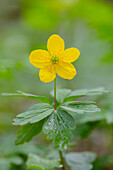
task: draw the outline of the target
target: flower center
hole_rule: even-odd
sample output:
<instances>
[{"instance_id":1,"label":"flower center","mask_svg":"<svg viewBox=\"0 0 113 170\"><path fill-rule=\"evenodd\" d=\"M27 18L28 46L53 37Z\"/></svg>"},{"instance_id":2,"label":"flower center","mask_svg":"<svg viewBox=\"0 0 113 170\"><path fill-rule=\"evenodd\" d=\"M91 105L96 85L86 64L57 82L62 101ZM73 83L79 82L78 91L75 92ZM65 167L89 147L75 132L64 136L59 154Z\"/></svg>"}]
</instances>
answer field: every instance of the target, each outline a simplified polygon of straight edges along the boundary
<instances>
[{"instance_id":1,"label":"flower center","mask_svg":"<svg viewBox=\"0 0 113 170\"><path fill-rule=\"evenodd\" d=\"M57 56L56 56L52 56L51 59L51 60L55 65L59 60Z\"/></svg>"}]
</instances>

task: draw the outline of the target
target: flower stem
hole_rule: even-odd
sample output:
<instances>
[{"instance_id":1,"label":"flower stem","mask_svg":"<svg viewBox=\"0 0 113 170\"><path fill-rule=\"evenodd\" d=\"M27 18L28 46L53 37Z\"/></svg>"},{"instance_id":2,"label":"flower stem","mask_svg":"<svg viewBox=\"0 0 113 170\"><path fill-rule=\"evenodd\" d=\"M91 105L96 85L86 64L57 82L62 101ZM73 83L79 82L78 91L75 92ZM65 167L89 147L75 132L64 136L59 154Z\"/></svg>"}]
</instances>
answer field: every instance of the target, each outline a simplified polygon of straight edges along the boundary
<instances>
[{"instance_id":1,"label":"flower stem","mask_svg":"<svg viewBox=\"0 0 113 170\"><path fill-rule=\"evenodd\" d=\"M61 164L63 165L62 170L66 170L66 166L65 161L63 157L62 151L60 149L59 151L60 158L61 160ZM56 77L54 80L54 110L56 110Z\"/></svg>"},{"instance_id":2,"label":"flower stem","mask_svg":"<svg viewBox=\"0 0 113 170\"><path fill-rule=\"evenodd\" d=\"M64 158L63 157L62 151L60 149L59 152L60 157L61 161L62 166L63 164L62 170L67 170Z\"/></svg>"},{"instance_id":3,"label":"flower stem","mask_svg":"<svg viewBox=\"0 0 113 170\"><path fill-rule=\"evenodd\" d=\"M56 111L56 77L54 80L54 108Z\"/></svg>"}]
</instances>

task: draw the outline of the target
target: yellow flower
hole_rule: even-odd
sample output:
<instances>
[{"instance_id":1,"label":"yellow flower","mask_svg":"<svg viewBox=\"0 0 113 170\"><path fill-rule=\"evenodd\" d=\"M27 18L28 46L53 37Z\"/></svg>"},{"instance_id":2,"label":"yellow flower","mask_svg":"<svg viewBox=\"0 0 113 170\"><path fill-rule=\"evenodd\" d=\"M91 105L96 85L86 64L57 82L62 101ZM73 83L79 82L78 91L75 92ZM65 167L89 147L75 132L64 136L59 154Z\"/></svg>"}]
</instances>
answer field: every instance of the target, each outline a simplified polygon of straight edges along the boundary
<instances>
[{"instance_id":1,"label":"yellow flower","mask_svg":"<svg viewBox=\"0 0 113 170\"><path fill-rule=\"evenodd\" d=\"M41 81L45 83L53 81L56 77L56 74L58 74L61 78L66 79L73 79L76 74L76 70L74 66L70 63L73 62L79 57L80 53L78 49L73 47L68 49L64 50L65 46L64 41L61 37L55 34L51 35L53 36L50 36L47 42L47 47L48 51L39 49L37 50L32 51L30 55L29 59L32 65L38 68L40 68L39 75Z\"/></svg>"}]
</instances>

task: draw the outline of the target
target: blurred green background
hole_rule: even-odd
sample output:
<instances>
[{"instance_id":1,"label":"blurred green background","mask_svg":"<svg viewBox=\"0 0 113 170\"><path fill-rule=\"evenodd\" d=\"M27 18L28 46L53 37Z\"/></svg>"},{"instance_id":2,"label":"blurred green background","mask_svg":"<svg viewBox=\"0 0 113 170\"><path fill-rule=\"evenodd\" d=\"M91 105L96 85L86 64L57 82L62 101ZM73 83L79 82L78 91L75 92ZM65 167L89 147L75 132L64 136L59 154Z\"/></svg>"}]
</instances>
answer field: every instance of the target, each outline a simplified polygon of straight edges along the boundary
<instances>
[{"instance_id":1,"label":"blurred green background","mask_svg":"<svg viewBox=\"0 0 113 170\"><path fill-rule=\"evenodd\" d=\"M109 90L113 90L113 0L37 0L1 0L0 3L0 93L8 92L15 92L18 90L24 91L23 92L49 96L50 91L53 87L53 82L45 84L39 80L38 71L40 71L32 66L29 61L29 56L31 51L39 48L46 49L47 38L54 33L58 34L65 40L66 48L73 47L77 47L81 53L80 57L74 64L77 70L77 76L71 81L62 79L57 76L57 86L63 88L69 88L73 89L84 88L89 88L104 87ZM81 136L86 138L75 145L78 145L72 150L78 150L82 151L87 150L94 151L100 156L95 165L95 170L113 169L113 159L110 163L108 157L113 154L113 132L112 128L113 118L113 94L100 96L98 98L94 98L98 105L106 115L106 116L99 115L100 117L92 123L89 121L90 124L82 124L85 128L86 132L83 130L84 135ZM19 128L12 125L12 120L15 116L15 115L24 111L33 104L38 102L32 99L13 97L5 97L0 95L0 131L1 149L7 143L14 143L16 131ZM38 143L41 139L45 143L47 142L43 135L37 141ZM86 134L92 129L94 129L88 138ZM95 125L91 129L92 125ZM89 129L85 127L90 127Z\"/></svg>"}]
</instances>

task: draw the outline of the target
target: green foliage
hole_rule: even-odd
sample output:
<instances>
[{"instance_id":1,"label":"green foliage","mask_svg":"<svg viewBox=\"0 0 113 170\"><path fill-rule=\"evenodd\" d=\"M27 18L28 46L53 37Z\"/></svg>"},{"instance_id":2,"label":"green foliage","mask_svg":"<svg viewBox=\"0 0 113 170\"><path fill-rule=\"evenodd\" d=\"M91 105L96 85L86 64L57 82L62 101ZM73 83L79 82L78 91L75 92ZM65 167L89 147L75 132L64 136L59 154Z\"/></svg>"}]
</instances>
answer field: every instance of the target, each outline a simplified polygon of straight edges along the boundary
<instances>
[{"instance_id":1,"label":"green foliage","mask_svg":"<svg viewBox=\"0 0 113 170\"><path fill-rule=\"evenodd\" d=\"M48 140L52 140L53 138L53 145L61 150L62 150L66 149L69 144L69 141L73 139L73 133L77 138L79 135L84 137L86 135L91 132L92 128L91 129L89 125L87 126L86 127L85 123L92 121L94 122L98 120L102 120L103 118L103 113L100 112L100 110L93 101L72 101L64 102L67 100L72 100L79 97L94 95L99 95L108 92L108 91L103 88L96 88L98 89L86 90L76 90L72 92L72 91L68 89L58 90L57 93L58 110L57 111L53 109L53 108L50 104L44 103L35 104L25 112L18 115L17 116L14 120L14 125L20 125L20 126L24 125L18 132L18 136L16 140L16 144L22 144L22 143L30 141L34 136L40 133L43 128L44 135L45 134L47 134L47 138ZM83 128L81 128L85 126L87 131L88 128L88 132L83 133ZM75 123L77 126L76 130L75 128ZM53 96L53 92L51 92L52 97Z\"/></svg>"},{"instance_id":2,"label":"green foliage","mask_svg":"<svg viewBox=\"0 0 113 170\"><path fill-rule=\"evenodd\" d=\"M53 170L53 168L59 168L60 167L59 160L60 159L45 159L37 155L33 154L29 154L28 156L27 165L27 169L33 168L41 170Z\"/></svg>"},{"instance_id":3,"label":"green foliage","mask_svg":"<svg viewBox=\"0 0 113 170\"><path fill-rule=\"evenodd\" d=\"M91 167L93 167L91 163L95 160L96 156L94 153L90 152L77 152L79 153L75 152L70 153L66 154L66 161L68 165L70 168L70 170L89 170L93 168Z\"/></svg>"},{"instance_id":4,"label":"green foliage","mask_svg":"<svg viewBox=\"0 0 113 170\"><path fill-rule=\"evenodd\" d=\"M14 169L23 170L25 169L25 161L27 157L27 154L30 152L35 153L39 152L39 150L37 146L33 144L29 144L21 145L17 146L14 144L15 136L14 134L8 132L8 133L4 134L6 135L1 135L0 140L0 169L3 170L7 170L12 169L10 170Z\"/></svg>"},{"instance_id":5,"label":"green foliage","mask_svg":"<svg viewBox=\"0 0 113 170\"><path fill-rule=\"evenodd\" d=\"M53 4L53 1L52 0L44 1L36 1L30 2L32 1L27 1L27 4L25 0L24 0L24 16L27 21L28 22L32 25L37 28L40 28L42 30L51 29L51 27L54 27L58 21L59 17L60 8L61 4L60 2L55 0ZM37 19L37 23L36 21Z\"/></svg>"},{"instance_id":6,"label":"green foliage","mask_svg":"<svg viewBox=\"0 0 113 170\"><path fill-rule=\"evenodd\" d=\"M59 104L60 104L74 100L81 97L100 95L105 94L103 93L108 93L109 91L104 89L103 87L99 87L101 88L91 89L80 89L72 91L73 90L67 89L57 89L56 95L56 99ZM54 94L53 89L50 94L52 95L53 98L54 96ZM86 103L91 103L87 101L86 101ZM85 104L85 103L83 100L84 104ZM76 102L78 101L73 101ZM80 102L82 102L81 100Z\"/></svg>"},{"instance_id":7,"label":"green foliage","mask_svg":"<svg viewBox=\"0 0 113 170\"><path fill-rule=\"evenodd\" d=\"M56 92L56 99L58 103L63 103L64 99L71 93L71 90L69 89L57 89ZM50 93L53 98L54 96L54 91L53 89Z\"/></svg>"},{"instance_id":8,"label":"green foliage","mask_svg":"<svg viewBox=\"0 0 113 170\"><path fill-rule=\"evenodd\" d=\"M47 138L49 139L49 140L54 138L54 145L60 149L61 150L66 149L68 144L69 140L72 139L73 136L71 131L75 128L75 122L71 115L69 115L66 111L60 110L53 112L45 123L43 127L43 132L46 134L48 134Z\"/></svg>"},{"instance_id":9,"label":"green foliage","mask_svg":"<svg viewBox=\"0 0 113 170\"><path fill-rule=\"evenodd\" d=\"M19 91L17 92L19 93L2 93L3 96L14 96L27 97L31 98L36 99L44 103L46 103L50 104L50 102L48 98L44 96L40 96L26 93Z\"/></svg>"},{"instance_id":10,"label":"green foliage","mask_svg":"<svg viewBox=\"0 0 113 170\"><path fill-rule=\"evenodd\" d=\"M76 139L76 140L82 138L80 139L88 137L95 128L99 126L97 125L100 123L96 122L89 122L81 124L80 125L78 121L77 123L79 124L75 127L77 128L73 130L73 140Z\"/></svg>"},{"instance_id":11,"label":"green foliage","mask_svg":"<svg viewBox=\"0 0 113 170\"><path fill-rule=\"evenodd\" d=\"M96 102L94 101L78 101L74 100L74 101L65 102L63 105L79 105L77 106L81 105L85 105L96 104Z\"/></svg>"},{"instance_id":12,"label":"green foliage","mask_svg":"<svg viewBox=\"0 0 113 170\"><path fill-rule=\"evenodd\" d=\"M83 104L79 103L81 104L65 105L67 106L63 105L59 107L62 109L63 109L72 114L83 114L88 112L92 113L90 112L99 112L100 110L96 105L88 104Z\"/></svg>"},{"instance_id":13,"label":"green foliage","mask_svg":"<svg viewBox=\"0 0 113 170\"><path fill-rule=\"evenodd\" d=\"M18 115L17 116L14 120L14 123L12 124L17 125L24 125L28 123L35 123L40 121L41 120L42 120L48 116L53 112L53 109L51 105L43 103L38 103L40 104L36 104L34 105L29 109L25 112Z\"/></svg>"},{"instance_id":14,"label":"green foliage","mask_svg":"<svg viewBox=\"0 0 113 170\"><path fill-rule=\"evenodd\" d=\"M29 123L25 125L21 128L19 129L18 134L16 141L17 146L19 144L23 144L25 142L29 142L34 136L38 135L41 131L43 126L44 120L41 120L43 121L38 121L40 122L31 124Z\"/></svg>"},{"instance_id":15,"label":"green foliage","mask_svg":"<svg viewBox=\"0 0 113 170\"><path fill-rule=\"evenodd\" d=\"M97 95L102 95L104 93L108 93L107 89L106 91L102 86L102 88L92 89L81 89L72 91L65 99L64 102L70 101L80 97L90 96Z\"/></svg>"},{"instance_id":16,"label":"green foliage","mask_svg":"<svg viewBox=\"0 0 113 170\"><path fill-rule=\"evenodd\" d=\"M107 168L105 169L110 169L111 170L112 169L113 161L113 155L110 155L106 154L104 155L98 156L94 163L93 170L103 170L104 168L105 167Z\"/></svg>"},{"instance_id":17,"label":"green foliage","mask_svg":"<svg viewBox=\"0 0 113 170\"><path fill-rule=\"evenodd\" d=\"M1 170L9 170L10 168L11 163L12 164L15 165L19 166L17 165L22 165L23 163L23 159L21 157L14 155L16 156L12 156L4 158L0 158L0 166Z\"/></svg>"},{"instance_id":18,"label":"green foliage","mask_svg":"<svg viewBox=\"0 0 113 170\"><path fill-rule=\"evenodd\" d=\"M42 129L44 121L45 118L50 115L53 111L53 109L51 105L44 103L39 103L34 105L25 112L18 115L17 116L14 120L14 125L24 125L18 132L18 136L16 140L16 144L22 144L22 143L30 141L32 138L33 137L40 133Z\"/></svg>"}]
</instances>

